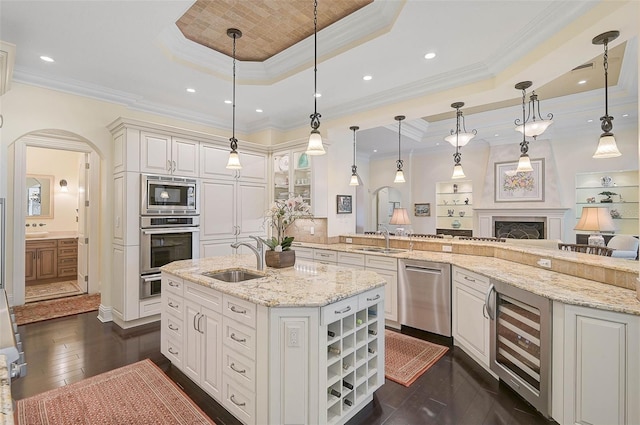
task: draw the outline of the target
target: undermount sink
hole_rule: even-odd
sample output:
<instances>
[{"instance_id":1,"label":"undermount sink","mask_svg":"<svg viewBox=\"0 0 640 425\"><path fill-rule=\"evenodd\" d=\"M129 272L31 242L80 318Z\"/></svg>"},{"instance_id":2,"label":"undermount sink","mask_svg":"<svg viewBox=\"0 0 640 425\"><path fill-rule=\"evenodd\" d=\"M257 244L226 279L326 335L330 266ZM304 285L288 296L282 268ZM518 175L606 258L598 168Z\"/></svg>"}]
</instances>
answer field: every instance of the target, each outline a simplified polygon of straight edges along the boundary
<instances>
[{"instance_id":1,"label":"undermount sink","mask_svg":"<svg viewBox=\"0 0 640 425\"><path fill-rule=\"evenodd\" d=\"M218 272L207 272L203 273L204 276L219 280L226 282L230 282L234 283L241 282L253 279L264 277L263 275L255 273L240 269L235 269Z\"/></svg>"},{"instance_id":2,"label":"undermount sink","mask_svg":"<svg viewBox=\"0 0 640 425\"><path fill-rule=\"evenodd\" d=\"M30 239L31 238L41 238L45 237L50 233L47 231L35 231L31 232L26 232L25 234L26 238Z\"/></svg>"},{"instance_id":3,"label":"undermount sink","mask_svg":"<svg viewBox=\"0 0 640 425\"><path fill-rule=\"evenodd\" d=\"M369 252L373 252L389 254L405 252L407 250L401 249L389 248L389 249L381 247L365 247L361 248L355 249L356 251Z\"/></svg>"}]
</instances>

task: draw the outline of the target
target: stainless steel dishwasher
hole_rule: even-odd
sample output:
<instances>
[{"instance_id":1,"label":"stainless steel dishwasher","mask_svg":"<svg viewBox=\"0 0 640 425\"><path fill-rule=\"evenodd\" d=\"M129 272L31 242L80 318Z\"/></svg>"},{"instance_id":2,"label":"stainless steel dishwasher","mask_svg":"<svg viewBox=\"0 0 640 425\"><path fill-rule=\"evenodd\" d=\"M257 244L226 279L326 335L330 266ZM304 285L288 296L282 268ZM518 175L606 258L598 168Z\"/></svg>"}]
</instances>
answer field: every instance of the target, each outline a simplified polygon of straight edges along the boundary
<instances>
[{"instance_id":1,"label":"stainless steel dishwasher","mask_svg":"<svg viewBox=\"0 0 640 425\"><path fill-rule=\"evenodd\" d=\"M399 260L399 302L400 324L448 337L452 337L451 314L451 268L450 264L413 260Z\"/></svg>"}]
</instances>

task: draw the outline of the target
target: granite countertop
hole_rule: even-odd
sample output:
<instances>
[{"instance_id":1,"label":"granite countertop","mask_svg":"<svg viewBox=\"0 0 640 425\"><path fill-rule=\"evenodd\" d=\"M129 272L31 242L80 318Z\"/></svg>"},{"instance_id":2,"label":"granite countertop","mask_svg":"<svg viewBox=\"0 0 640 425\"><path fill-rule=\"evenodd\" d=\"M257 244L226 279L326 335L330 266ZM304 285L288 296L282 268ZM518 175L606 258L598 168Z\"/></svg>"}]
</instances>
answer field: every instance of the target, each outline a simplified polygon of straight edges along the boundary
<instances>
[{"instance_id":1,"label":"granite countertop","mask_svg":"<svg viewBox=\"0 0 640 425\"><path fill-rule=\"evenodd\" d=\"M380 255L400 259L410 259L448 263L528 291L541 296L568 304L585 306L605 310L640 315L640 301L635 290L627 289L590 280L493 257L414 250L393 254L387 254L358 251L364 246L340 243L326 245L324 244L302 243L298 246L370 255ZM635 266L637 271L637 264L631 265L629 260L612 261L617 264L626 261L622 267L628 268ZM557 255L569 254L568 257L576 257L576 253L568 252L552 254ZM601 261L607 257L593 256L595 261Z\"/></svg>"},{"instance_id":2,"label":"granite countertop","mask_svg":"<svg viewBox=\"0 0 640 425\"><path fill-rule=\"evenodd\" d=\"M269 307L313 307L324 306L385 285L385 279L373 271L353 269L304 261L298 259L293 267L278 269L266 267L262 272L256 270L256 257L252 254L247 255L235 255L176 261L161 267L161 271L166 272L184 279L257 304ZM203 276L202 273L223 271L229 269L241 269L264 275L263 277L237 283L230 283Z\"/></svg>"},{"instance_id":3,"label":"granite countertop","mask_svg":"<svg viewBox=\"0 0 640 425\"><path fill-rule=\"evenodd\" d=\"M40 228L36 230L31 231L27 230L25 233L25 237L26 241L42 240L61 239L70 239L79 237L77 231L47 231Z\"/></svg>"},{"instance_id":4,"label":"granite countertop","mask_svg":"<svg viewBox=\"0 0 640 425\"><path fill-rule=\"evenodd\" d=\"M0 425L14 425L13 404L10 388L11 379L6 357L5 355L0 354Z\"/></svg>"}]
</instances>

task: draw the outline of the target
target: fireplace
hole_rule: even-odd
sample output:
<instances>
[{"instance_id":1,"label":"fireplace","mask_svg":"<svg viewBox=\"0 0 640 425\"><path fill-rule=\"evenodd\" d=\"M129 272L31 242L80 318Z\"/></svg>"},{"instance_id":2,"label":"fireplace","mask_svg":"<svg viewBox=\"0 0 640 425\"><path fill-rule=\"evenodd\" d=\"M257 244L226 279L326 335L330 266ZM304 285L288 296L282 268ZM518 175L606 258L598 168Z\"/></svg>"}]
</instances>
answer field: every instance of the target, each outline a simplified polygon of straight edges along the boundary
<instances>
[{"instance_id":1,"label":"fireplace","mask_svg":"<svg viewBox=\"0 0 640 425\"><path fill-rule=\"evenodd\" d=\"M569 208L480 208L474 210L474 214L477 214L477 231L474 229L474 236L488 237L497 236L496 227L497 222L509 223L509 227L515 226L519 231L505 229L502 231L513 231L512 237L523 237L522 231L532 238L538 232L537 238L544 239L563 239L564 235L565 215ZM512 223L520 223L520 226L516 226Z\"/></svg>"},{"instance_id":2,"label":"fireplace","mask_svg":"<svg viewBox=\"0 0 640 425\"><path fill-rule=\"evenodd\" d=\"M529 239L545 239L545 219L537 220L533 217L531 221L520 218L517 221L494 218L494 233L495 237L502 238Z\"/></svg>"}]
</instances>

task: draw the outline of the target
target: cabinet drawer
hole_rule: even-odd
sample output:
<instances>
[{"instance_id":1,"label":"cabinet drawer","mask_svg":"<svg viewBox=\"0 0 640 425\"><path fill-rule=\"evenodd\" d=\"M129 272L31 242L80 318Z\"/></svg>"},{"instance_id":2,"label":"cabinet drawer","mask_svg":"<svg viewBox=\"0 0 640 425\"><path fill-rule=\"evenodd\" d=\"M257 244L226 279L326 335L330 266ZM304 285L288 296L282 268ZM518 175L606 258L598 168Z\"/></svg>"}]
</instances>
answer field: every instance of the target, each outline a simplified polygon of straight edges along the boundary
<instances>
[{"instance_id":1,"label":"cabinet drawer","mask_svg":"<svg viewBox=\"0 0 640 425\"><path fill-rule=\"evenodd\" d=\"M58 271L57 276L60 277L74 276L77 275L77 267L76 265L68 266L62 266L58 265Z\"/></svg>"},{"instance_id":2,"label":"cabinet drawer","mask_svg":"<svg viewBox=\"0 0 640 425\"><path fill-rule=\"evenodd\" d=\"M166 298L162 296L162 299L166 302L163 306L164 311L172 312L172 313L177 315L181 317L184 311L184 303L183 298L170 294L167 294Z\"/></svg>"},{"instance_id":3,"label":"cabinet drawer","mask_svg":"<svg viewBox=\"0 0 640 425\"><path fill-rule=\"evenodd\" d=\"M26 241L26 249L48 248L53 248L57 247L57 240L53 239L53 240Z\"/></svg>"},{"instance_id":4,"label":"cabinet drawer","mask_svg":"<svg viewBox=\"0 0 640 425\"><path fill-rule=\"evenodd\" d=\"M300 259L304 259L313 260L314 256L314 251L312 248L308 248L293 246L292 248L295 252L296 258Z\"/></svg>"},{"instance_id":5,"label":"cabinet drawer","mask_svg":"<svg viewBox=\"0 0 640 425\"><path fill-rule=\"evenodd\" d=\"M338 264L341 265L345 264L348 265L360 266L364 267L365 263L365 259L363 254L359 254L339 252L337 258Z\"/></svg>"},{"instance_id":6,"label":"cabinet drawer","mask_svg":"<svg viewBox=\"0 0 640 425\"><path fill-rule=\"evenodd\" d=\"M457 282L468 286L476 289L484 293L485 293L489 286L490 282L489 278L467 270L455 267L453 269L453 279Z\"/></svg>"},{"instance_id":7,"label":"cabinet drawer","mask_svg":"<svg viewBox=\"0 0 640 425\"><path fill-rule=\"evenodd\" d=\"M161 350L162 354L166 356L170 361L173 365L177 366L182 371L182 344L178 341L182 340L177 340L171 337L166 338L162 339L162 346Z\"/></svg>"},{"instance_id":8,"label":"cabinet drawer","mask_svg":"<svg viewBox=\"0 0 640 425\"><path fill-rule=\"evenodd\" d=\"M176 338L177 341L182 341L183 329L182 323L182 318L176 316L172 314L162 314L162 318L161 323L163 333L171 338L171 337Z\"/></svg>"},{"instance_id":9,"label":"cabinet drawer","mask_svg":"<svg viewBox=\"0 0 640 425\"><path fill-rule=\"evenodd\" d=\"M77 239L59 239L58 242L58 246L61 247L77 247Z\"/></svg>"},{"instance_id":10,"label":"cabinet drawer","mask_svg":"<svg viewBox=\"0 0 640 425\"><path fill-rule=\"evenodd\" d=\"M64 248L58 247L58 256L61 257L76 257L77 255L77 247L66 247Z\"/></svg>"},{"instance_id":11,"label":"cabinet drawer","mask_svg":"<svg viewBox=\"0 0 640 425\"><path fill-rule=\"evenodd\" d=\"M335 263L337 260L337 252L333 251L325 250L314 249L314 260L322 262L331 262Z\"/></svg>"},{"instance_id":12,"label":"cabinet drawer","mask_svg":"<svg viewBox=\"0 0 640 425\"><path fill-rule=\"evenodd\" d=\"M358 308L358 297L352 297L326 306L321 309L321 324L326 325L342 318L346 316L351 314L355 314Z\"/></svg>"},{"instance_id":13,"label":"cabinet drawer","mask_svg":"<svg viewBox=\"0 0 640 425\"><path fill-rule=\"evenodd\" d=\"M382 256L370 255L365 255L365 268L377 268L381 269L397 271L397 258L391 258Z\"/></svg>"},{"instance_id":14,"label":"cabinet drawer","mask_svg":"<svg viewBox=\"0 0 640 425\"><path fill-rule=\"evenodd\" d=\"M161 312L161 308L162 304L160 297L156 297L140 301L139 309L139 313L140 317L146 317L162 313Z\"/></svg>"},{"instance_id":15,"label":"cabinet drawer","mask_svg":"<svg viewBox=\"0 0 640 425\"><path fill-rule=\"evenodd\" d=\"M368 291L359 295L358 298L358 302L359 310L370 307L375 304L379 303L384 295L385 289L384 287L380 287L373 290Z\"/></svg>"},{"instance_id":16,"label":"cabinet drawer","mask_svg":"<svg viewBox=\"0 0 640 425\"><path fill-rule=\"evenodd\" d=\"M223 334L224 344L241 354L252 360L255 360L256 334L255 330L226 317L223 317Z\"/></svg>"},{"instance_id":17,"label":"cabinet drawer","mask_svg":"<svg viewBox=\"0 0 640 425\"><path fill-rule=\"evenodd\" d=\"M255 393L245 389L240 385L237 384L229 375L223 374L222 378L223 390L223 404L230 412L244 423L250 425L256 424L255 411Z\"/></svg>"},{"instance_id":18,"label":"cabinet drawer","mask_svg":"<svg viewBox=\"0 0 640 425\"><path fill-rule=\"evenodd\" d=\"M59 255L58 258L58 265L59 267L73 265L75 266L77 262L77 258L73 257L71 257L61 258Z\"/></svg>"},{"instance_id":19,"label":"cabinet drawer","mask_svg":"<svg viewBox=\"0 0 640 425\"><path fill-rule=\"evenodd\" d=\"M184 285L183 280L170 275L162 274L162 292L172 293L178 295L182 297L183 295L183 287Z\"/></svg>"},{"instance_id":20,"label":"cabinet drawer","mask_svg":"<svg viewBox=\"0 0 640 425\"><path fill-rule=\"evenodd\" d=\"M255 381L256 377L255 368L255 362L241 355L227 346L223 346L223 372L229 375L234 381L243 385L244 387L253 392L255 391Z\"/></svg>"},{"instance_id":21,"label":"cabinet drawer","mask_svg":"<svg viewBox=\"0 0 640 425\"><path fill-rule=\"evenodd\" d=\"M219 313L222 311L222 294L216 290L197 284L189 282L185 282L184 287L184 297L189 300L196 302L204 307Z\"/></svg>"},{"instance_id":22,"label":"cabinet drawer","mask_svg":"<svg viewBox=\"0 0 640 425\"><path fill-rule=\"evenodd\" d=\"M252 328L256 328L256 304L227 295L223 295L223 303L224 307L223 311L223 315Z\"/></svg>"}]
</instances>

